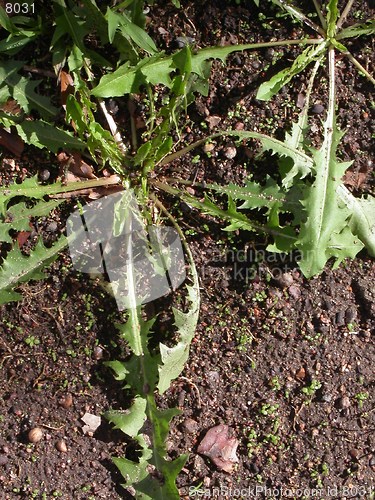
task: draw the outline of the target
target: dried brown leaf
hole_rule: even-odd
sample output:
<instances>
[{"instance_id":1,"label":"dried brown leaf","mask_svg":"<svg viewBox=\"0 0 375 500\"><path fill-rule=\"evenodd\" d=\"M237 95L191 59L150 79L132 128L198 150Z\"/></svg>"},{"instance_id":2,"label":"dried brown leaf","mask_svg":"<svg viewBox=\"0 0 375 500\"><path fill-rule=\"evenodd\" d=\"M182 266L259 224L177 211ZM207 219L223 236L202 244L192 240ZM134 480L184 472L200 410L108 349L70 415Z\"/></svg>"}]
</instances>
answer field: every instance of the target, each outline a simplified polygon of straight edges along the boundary
<instances>
[{"instance_id":1,"label":"dried brown leaf","mask_svg":"<svg viewBox=\"0 0 375 500\"><path fill-rule=\"evenodd\" d=\"M21 156L24 149L24 143L22 139L17 135L8 132L2 128L0 128L0 145L4 147L17 157Z\"/></svg>"},{"instance_id":2,"label":"dried brown leaf","mask_svg":"<svg viewBox=\"0 0 375 500\"><path fill-rule=\"evenodd\" d=\"M238 441L235 437L230 437L230 428L226 425L222 424L211 428L206 434L198 448L197 452L210 458L215 465L220 469L229 473L233 472L234 466L238 461L236 450L238 446Z\"/></svg>"}]
</instances>

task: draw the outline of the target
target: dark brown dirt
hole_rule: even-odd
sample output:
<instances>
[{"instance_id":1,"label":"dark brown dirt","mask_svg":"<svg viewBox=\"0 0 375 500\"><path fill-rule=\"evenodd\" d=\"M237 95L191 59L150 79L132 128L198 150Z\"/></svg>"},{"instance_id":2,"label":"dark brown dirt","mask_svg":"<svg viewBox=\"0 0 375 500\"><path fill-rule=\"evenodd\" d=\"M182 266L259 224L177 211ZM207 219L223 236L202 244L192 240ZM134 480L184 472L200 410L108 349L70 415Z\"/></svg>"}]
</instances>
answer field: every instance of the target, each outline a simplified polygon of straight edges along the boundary
<instances>
[{"instance_id":1,"label":"dark brown dirt","mask_svg":"<svg viewBox=\"0 0 375 500\"><path fill-rule=\"evenodd\" d=\"M170 455L190 453L178 482L182 499L194 496L217 498L306 498L321 490L320 498L372 498L375 490L374 303L374 262L363 253L353 262L346 261L336 270L328 269L319 277L306 281L291 258L284 262L264 250L266 241L251 234L229 234L222 231L222 224L166 197L165 202L175 213L190 242L200 276L202 299L200 320L186 370L159 402L161 407L179 407L183 413L174 421L168 444ZM69 257L65 254L48 270L46 280L21 286L23 301L0 308L0 499L109 499L132 498L119 484L123 481L111 462L111 456L122 456L132 447L104 421L94 435L84 434L82 416L87 412L100 416L110 408L125 408L130 403L102 362L122 356L122 348L113 323L120 318L114 303L94 282L72 270ZM216 119L218 129L237 126L283 137L284 131L298 115L297 98L307 83L304 77L294 80L268 105L254 99L259 84L295 57L298 48L241 53L230 57L226 66L215 64L208 98L199 98L189 110L190 122L185 138L188 142L206 133ZM163 48L170 51L179 35L194 37L198 46L299 37L300 26L266 12L260 22L258 10L251 2L185 2L181 11L171 5L151 7L151 30ZM347 132L340 147L343 160L355 159L347 175L347 186L357 193L370 192L373 175L371 149L374 130L374 107L370 84L343 59L338 60L338 122ZM208 156L202 149L160 173L209 182L241 182L250 173L261 179L276 169L273 158L255 160L256 146L221 141ZM239 461L232 475L218 470L208 459L197 454L197 448L208 429L219 424L227 424L239 442L237 453ZM3 154L1 170L2 182L54 167L30 148L20 161ZM373 40L352 40L350 50L371 68ZM314 103L323 105L322 113L313 119L318 127L326 105L325 68L321 68ZM45 234L63 230L63 213L41 222L40 231ZM363 0L353 7L354 16L368 18L371 4ZM28 443L27 432L38 425L43 431L43 439L37 444ZM56 444L62 438L66 442L67 452L57 451ZM228 159L227 147L235 147L236 157ZM313 140L319 141L318 131L313 132Z\"/></svg>"}]
</instances>

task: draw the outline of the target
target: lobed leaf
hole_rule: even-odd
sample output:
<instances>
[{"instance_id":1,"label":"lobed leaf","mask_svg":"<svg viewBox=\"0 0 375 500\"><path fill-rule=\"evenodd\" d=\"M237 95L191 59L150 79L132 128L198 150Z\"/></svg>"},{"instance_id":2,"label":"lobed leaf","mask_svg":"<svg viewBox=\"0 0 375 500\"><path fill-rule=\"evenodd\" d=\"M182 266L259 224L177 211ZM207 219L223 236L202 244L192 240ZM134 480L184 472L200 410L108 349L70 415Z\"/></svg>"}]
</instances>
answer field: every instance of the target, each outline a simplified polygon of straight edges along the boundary
<instances>
[{"instance_id":1,"label":"lobed leaf","mask_svg":"<svg viewBox=\"0 0 375 500\"><path fill-rule=\"evenodd\" d=\"M37 203L31 208L27 207L26 203L22 202L12 206L6 213L6 218L2 217L0 213L0 241L3 241L11 243L12 239L9 234L9 230L24 231L31 230L29 225L31 217L39 217L48 215L52 210L62 203L62 201L56 201L52 200L50 201L42 201Z\"/></svg>"},{"instance_id":2,"label":"lobed leaf","mask_svg":"<svg viewBox=\"0 0 375 500\"><path fill-rule=\"evenodd\" d=\"M136 437L146 421L146 408L147 402L145 398L138 396L136 396L129 410L125 411L120 411L112 410L105 413L105 417L113 424L115 429L119 429L132 438Z\"/></svg>"},{"instance_id":3,"label":"lobed leaf","mask_svg":"<svg viewBox=\"0 0 375 500\"><path fill-rule=\"evenodd\" d=\"M313 151L315 179L312 185L306 186L304 199L302 203L307 214L306 224L302 225L297 247L301 250L302 259L299 264L303 274L307 277L314 276L322 271L328 258L333 254L342 259L345 254L345 246L348 242L347 233L343 232L348 216L348 210L343 207L339 206L337 192L342 177L351 162L339 163L336 158L336 149L343 135L336 127L335 118L333 122L333 128L328 127L328 120L327 118L324 142L318 151ZM343 246L337 245L340 238Z\"/></svg>"},{"instance_id":4,"label":"lobed leaf","mask_svg":"<svg viewBox=\"0 0 375 500\"><path fill-rule=\"evenodd\" d=\"M67 237L61 236L57 242L52 247L48 248L44 246L43 242L39 240L35 248L31 251L30 256L24 256L16 244L7 255L0 269L0 305L12 301L16 301L22 298L20 294L14 291L14 287L23 282L33 279L40 279L45 278L45 274L41 272L42 268L48 265L57 258L59 252L63 250L67 245Z\"/></svg>"},{"instance_id":5,"label":"lobed leaf","mask_svg":"<svg viewBox=\"0 0 375 500\"><path fill-rule=\"evenodd\" d=\"M348 38L356 37L364 35L371 35L375 34L375 20L370 20L366 22L361 24L356 24L348 27L341 30L336 37L337 40Z\"/></svg>"},{"instance_id":6,"label":"lobed leaf","mask_svg":"<svg viewBox=\"0 0 375 500\"><path fill-rule=\"evenodd\" d=\"M122 96L128 93L134 93L138 92L141 85L147 83L154 85L162 84L171 89L172 81L171 74L178 68L184 67L184 63L181 60L180 53L186 53L186 50L183 49L170 56L166 56L162 51L149 57L143 58L137 65L131 66L128 62L121 66L115 71L102 77L98 85L93 89L92 94L97 97L111 97ZM224 62L228 55L236 51L240 51L257 48L263 44L244 44L240 45L217 47L212 47L201 49L195 54L193 54L188 62L191 72L196 74L205 80L207 77L207 64L210 59L219 59Z\"/></svg>"},{"instance_id":7,"label":"lobed leaf","mask_svg":"<svg viewBox=\"0 0 375 500\"><path fill-rule=\"evenodd\" d=\"M340 184L337 189L337 193L339 198L339 203L347 208L349 212L348 226L353 234L363 243L371 256L375 257L375 197L368 195L367 197L355 198L343 184Z\"/></svg>"},{"instance_id":8,"label":"lobed leaf","mask_svg":"<svg viewBox=\"0 0 375 500\"><path fill-rule=\"evenodd\" d=\"M327 35L330 39L331 38L335 37L336 33L336 26L339 15L338 6L338 0L329 0L327 7Z\"/></svg>"},{"instance_id":9,"label":"lobed leaf","mask_svg":"<svg viewBox=\"0 0 375 500\"><path fill-rule=\"evenodd\" d=\"M35 146L40 149L47 148L56 154L60 149L73 150L77 150L81 151L85 149L86 145L79 139L75 137L69 132L61 129L49 123L42 120L36 120L32 121L26 121L16 125L17 130L22 139L27 143Z\"/></svg>"},{"instance_id":10,"label":"lobed leaf","mask_svg":"<svg viewBox=\"0 0 375 500\"><path fill-rule=\"evenodd\" d=\"M177 344L172 347L159 343L160 351L160 358L161 362L158 368L159 378L157 386L161 395L170 387L171 381L179 376L184 368L189 355L189 350L191 342L195 334L199 313L199 285L198 278L194 263L191 263L191 269L194 281L193 286L187 286L190 305L188 312L185 313L177 309L173 308L174 319L174 323L177 328L178 340Z\"/></svg>"},{"instance_id":11,"label":"lobed leaf","mask_svg":"<svg viewBox=\"0 0 375 500\"><path fill-rule=\"evenodd\" d=\"M321 57L321 56L326 49L327 43L325 40L315 46L307 46L304 50L294 61L291 67L284 69L275 75L267 82L265 82L259 87L256 98L260 100L268 101L285 85L296 75L302 71L311 63Z\"/></svg>"},{"instance_id":12,"label":"lobed leaf","mask_svg":"<svg viewBox=\"0 0 375 500\"><path fill-rule=\"evenodd\" d=\"M119 29L126 38L130 38L137 46L152 55L158 52L154 42L147 32L129 19L125 12L121 14L116 13L107 6L108 32L108 36L111 43L113 42L117 29Z\"/></svg>"}]
</instances>

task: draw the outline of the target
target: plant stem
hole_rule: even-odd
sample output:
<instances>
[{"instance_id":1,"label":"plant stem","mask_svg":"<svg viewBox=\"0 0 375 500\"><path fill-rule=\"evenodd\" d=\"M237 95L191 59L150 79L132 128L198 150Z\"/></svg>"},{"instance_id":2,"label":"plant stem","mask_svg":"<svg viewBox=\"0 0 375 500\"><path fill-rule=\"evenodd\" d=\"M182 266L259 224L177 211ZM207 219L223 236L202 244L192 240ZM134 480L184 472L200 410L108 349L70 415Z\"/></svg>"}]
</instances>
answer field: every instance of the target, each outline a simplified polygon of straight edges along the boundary
<instances>
[{"instance_id":1,"label":"plant stem","mask_svg":"<svg viewBox=\"0 0 375 500\"><path fill-rule=\"evenodd\" d=\"M192 254L189 246L185 236L181 229L176 220L164 205L157 197L154 193L150 193L149 197L155 204L167 217L171 221L179 236L186 251L189 261L190 266L190 270L193 280L193 281L196 286L197 290L199 290L199 283L198 276L193 255ZM196 309L199 309L199 301L196 305ZM198 296L199 299L199 293Z\"/></svg>"},{"instance_id":2,"label":"plant stem","mask_svg":"<svg viewBox=\"0 0 375 500\"><path fill-rule=\"evenodd\" d=\"M325 124L326 128L325 135L328 139L327 140L327 149L331 151L332 145L333 135L333 131L335 123L335 96L336 92L335 87L335 50L333 46L330 46L328 50L329 74L329 94L327 115L327 119Z\"/></svg>"},{"instance_id":3,"label":"plant stem","mask_svg":"<svg viewBox=\"0 0 375 500\"><path fill-rule=\"evenodd\" d=\"M345 51L347 52L343 52L343 53L353 64L357 69L365 75L368 79L370 81L375 85L375 79L359 62L349 51Z\"/></svg>"},{"instance_id":4,"label":"plant stem","mask_svg":"<svg viewBox=\"0 0 375 500\"><path fill-rule=\"evenodd\" d=\"M104 116L107 122L111 132L112 136L113 136L116 143L123 154L127 153L127 149L124 143L121 135L118 129L115 121L110 113L108 113L106 106L103 100L99 99L98 98L98 102Z\"/></svg>"},{"instance_id":5,"label":"plant stem","mask_svg":"<svg viewBox=\"0 0 375 500\"><path fill-rule=\"evenodd\" d=\"M313 0L314 5L319 18L323 29L326 30L326 21L322 13L322 8L319 0Z\"/></svg>"},{"instance_id":6,"label":"plant stem","mask_svg":"<svg viewBox=\"0 0 375 500\"><path fill-rule=\"evenodd\" d=\"M345 21L351 9L354 2L354 0L348 0L348 2L345 7L336 25L336 29L337 31L340 29L342 25Z\"/></svg>"},{"instance_id":7,"label":"plant stem","mask_svg":"<svg viewBox=\"0 0 375 500\"><path fill-rule=\"evenodd\" d=\"M312 21L304 14L298 9L294 6L289 4L284 0L277 0L277 4L278 3L291 15L295 17L299 20L303 22L315 31L325 38L325 33L324 29L319 26Z\"/></svg>"}]
</instances>

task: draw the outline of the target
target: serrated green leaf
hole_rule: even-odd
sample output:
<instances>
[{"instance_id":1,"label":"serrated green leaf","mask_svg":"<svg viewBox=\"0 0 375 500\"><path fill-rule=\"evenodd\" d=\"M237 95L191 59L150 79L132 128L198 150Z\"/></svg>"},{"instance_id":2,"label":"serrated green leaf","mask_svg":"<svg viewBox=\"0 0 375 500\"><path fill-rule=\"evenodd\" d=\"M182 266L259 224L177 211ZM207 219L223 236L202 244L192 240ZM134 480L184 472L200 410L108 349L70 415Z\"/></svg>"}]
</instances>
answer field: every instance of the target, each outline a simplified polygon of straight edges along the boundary
<instances>
[{"instance_id":1,"label":"serrated green leaf","mask_svg":"<svg viewBox=\"0 0 375 500\"><path fill-rule=\"evenodd\" d=\"M126 367L125 363L115 360L113 361L109 361L104 363L107 367L111 368L114 372L114 376L116 380L125 380L129 372L127 368Z\"/></svg>"},{"instance_id":2,"label":"serrated green leaf","mask_svg":"<svg viewBox=\"0 0 375 500\"><path fill-rule=\"evenodd\" d=\"M16 26L14 24L11 19L8 15L5 10L1 5L0 8L0 26L9 32L12 33L17 30Z\"/></svg>"},{"instance_id":3,"label":"serrated green leaf","mask_svg":"<svg viewBox=\"0 0 375 500\"><path fill-rule=\"evenodd\" d=\"M90 28L95 30L99 35L101 41L103 45L107 44L109 40L107 32L107 23L105 17L100 10L96 4L95 0L82 0L82 2L88 15L86 17L86 23Z\"/></svg>"},{"instance_id":4,"label":"serrated green leaf","mask_svg":"<svg viewBox=\"0 0 375 500\"><path fill-rule=\"evenodd\" d=\"M339 14L338 7L337 8L338 0L331 0L328 2L327 9L327 35L329 38L333 38L335 36L336 32L336 26Z\"/></svg>"},{"instance_id":5,"label":"serrated green leaf","mask_svg":"<svg viewBox=\"0 0 375 500\"><path fill-rule=\"evenodd\" d=\"M42 120L35 120L33 121L25 121L22 123L16 125L17 130L22 139L27 143L35 146L41 149L46 148L55 153L57 153L60 149L64 149L72 151L77 150L81 151L85 149L85 145L82 141L75 137L70 133Z\"/></svg>"},{"instance_id":6,"label":"serrated green leaf","mask_svg":"<svg viewBox=\"0 0 375 500\"><path fill-rule=\"evenodd\" d=\"M198 50L191 58L191 71L199 75L200 77L205 78L207 77L207 62L212 59L220 59L224 64L228 56L234 52L241 52L245 50L259 49L262 45L262 44L256 43L251 44L241 44L229 46L212 47L208 47L203 49Z\"/></svg>"},{"instance_id":7,"label":"serrated green leaf","mask_svg":"<svg viewBox=\"0 0 375 500\"><path fill-rule=\"evenodd\" d=\"M140 146L137 151L136 155L134 157L133 161L134 165L141 165L148 156L150 152L152 147L152 143L149 141Z\"/></svg>"},{"instance_id":8,"label":"serrated green leaf","mask_svg":"<svg viewBox=\"0 0 375 500\"><path fill-rule=\"evenodd\" d=\"M119 26L120 30L125 37L130 37L133 42L140 48L151 55L157 53L157 48L154 42L147 32L140 27L130 21L124 12L120 19Z\"/></svg>"},{"instance_id":9,"label":"serrated green leaf","mask_svg":"<svg viewBox=\"0 0 375 500\"><path fill-rule=\"evenodd\" d=\"M267 82L265 82L259 87L256 98L260 100L268 101L273 96L296 75L302 71L311 63L319 58L326 49L327 43L325 40L314 46L307 46L304 50L294 61L291 67L286 68L275 75Z\"/></svg>"},{"instance_id":10,"label":"serrated green leaf","mask_svg":"<svg viewBox=\"0 0 375 500\"><path fill-rule=\"evenodd\" d=\"M0 41L0 52L5 53L10 56L17 54L22 48L30 42L37 38L37 34L23 34L15 35L5 40Z\"/></svg>"},{"instance_id":11,"label":"serrated green leaf","mask_svg":"<svg viewBox=\"0 0 375 500\"><path fill-rule=\"evenodd\" d=\"M4 104L11 96L11 94L7 86L6 85L1 87L0 88L0 104Z\"/></svg>"},{"instance_id":12,"label":"serrated green leaf","mask_svg":"<svg viewBox=\"0 0 375 500\"><path fill-rule=\"evenodd\" d=\"M56 115L59 109L52 105L48 97L40 95L35 92L35 88L40 84L41 80L33 81L23 77L18 78L20 79L13 80L12 87L12 93L13 97L27 114L34 110L38 111L42 117L50 117Z\"/></svg>"},{"instance_id":13,"label":"serrated green leaf","mask_svg":"<svg viewBox=\"0 0 375 500\"><path fill-rule=\"evenodd\" d=\"M108 34L111 44L114 40L116 32L119 29L124 37L128 39L130 38L137 46L152 55L158 52L154 42L147 32L129 19L125 12L121 14L115 12L107 6L107 11L106 15L108 22Z\"/></svg>"},{"instance_id":14,"label":"serrated green leaf","mask_svg":"<svg viewBox=\"0 0 375 500\"><path fill-rule=\"evenodd\" d=\"M41 199L47 195L51 196L58 193L70 192L79 189L85 189L97 187L110 184L104 179L94 179L86 181L81 181L69 183L68 185L64 185L60 182L48 185L42 185L38 183L37 176L24 179L21 184L14 183L6 187L0 187L0 216L6 217L6 210L10 201L16 196L37 199Z\"/></svg>"},{"instance_id":15,"label":"serrated green leaf","mask_svg":"<svg viewBox=\"0 0 375 500\"><path fill-rule=\"evenodd\" d=\"M87 130L87 124L83 118L84 115L81 103L77 101L76 97L73 95L68 95L66 102L66 119L67 123L73 122L76 130L81 138Z\"/></svg>"},{"instance_id":16,"label":"serrated green leaf","mask_svg":"<svg viewBox=\"0 0 375 500\"><path fill-rule=\"evenodd\" d=\"M180 455L176 460L169 460L161 459L162 470L164 471L162 480L149 475L135 485L136 486L136 490L141 492L137 494L137 499L142 500L180 500L180 495L175 483L177 477L187 460L187 455Z\"/></svg>"},{"instance_id":17,"label":"serrated green leaf","mask_svg":"<svg viewBox=\"0 0 375 500\"><path fill-rule=\"evenodd\" d=\"M59 252L67 246L67 240L65 236L61 236L57 242L50 248L45 247L40 239L36 246L28 256L23 255L17 245L8 253L5 260L0 268L0 305L10 301L19 300L22 296L12 290L20 283L33 279L40 279L45 278L45 274L40 272L41 268L45 267L57 258Z\"/></svg>"},{"instance_id":18,"label":"serrated green leaf","mask_svg":"<svg viewBox=\"0 0 375 500\"><path fill-rule=\"evenodd\" d=\"M75 45L80 49L82 53L87 52L83 41L88 33L88 31L83 20L77 18L72 11L69 10L65 7L63 7L63 15L56 17L56 30L52 42L52 46L63 34L68 33L74 42Z\"/></svg>"},{"instance_id":19,"label":"serrated green leaf","mask_svg":"<svg viewBox=\"0 0 375 500\"><path fill-rule=\"evenodd\" d=\"M146 460L141 461L137 463L125 458L119 457L113 457L112 459L114 463L126 481L126 484L124 484L124 487L133 485L143 480L149 473L147 469L148 463Z\"/></svg>"},{"instance_id":20,"label":"serrated green leaf","mask_svg":"<svg viewBox=\"0 0 375 500\"><path fill-rule=\"evenodd\" d=\"M338 40L366 35L370 35L375 34L375 20L370 20L366 22L361 24L356 24L343 29L340 32L336 37L336 40Z\"/></svg>"},{"instance_id":21,"label":"serrated green leaf","mask_svg":"<svg viewBox=\"0 0 375 500\"><path fill-rule=\"evenodd\" d=\"M170 74L173 69L173 62L172 57L164 58L160 53L155 56L143 58L141 62L137 65L132 67L127 63L119 67L115 72L106 75L102 77L97 87L93 89L92 94L96 97L111 97L122 96L129 93L136 93L141 85L147 82L155 85L160 84L170 87L171 83Z\"/></svg>"},{"instance_id":22,"label":"serrated green leaf","mask_svg":"<svg viewBox=\"0 0 375 500\"><path fill-rule=\"evenodd\" d=\"M340 42L334 39L331 39L331 42L334 47L340 51L345 54L349 53L348 49Z\"/></svg>"},{"instance_id":23,"label":"serrated green leaf","mask_svg":"<svg viewBox=\"0 0 375 500\"><path fill-rule=\"evenodd\" d=\"M52 201L42 201L29 208L23 201L13 206L7 210L5 221L1 222L1 215L0 218L0 241L12 242L12 238L8 234L10 229L18 231L27 231L31 229L29 225L31 217L39 217L47 215L55 208L63 202L61 201L50 200Z\"/></svg>"},{"instance_id":24,"label":"serrated green leaf","mask_svg":"<svg viewBox=\"0 0 375 500\"><path fill-rule=\"evenodd\" d=\"M284 144L292 150L298 150L303 152L307 149L306 138L308 127L308 112L310 104L310 99L316 75L323 56L321 56L316 62L311 73L307 90L305 96L305 102L303 108L300 113L298 118L298 122L292 124L292 130L290 135L287 131L285 137ZM311 173L312 166L312 162L309 163L307 159L304 163L299 160L293 159L289 156L279 160L279 166L282 177L282 187L288 190L292 187L294 181L296 185L296 177L302 179Z\"/></svg>"},{"instance_id":25,"label":"serrated green leaf","mask_svg":"<svg viewBox=\"0 0 375 500\"><path fill-rule=\"evenodd\" d=\"M108 34L109 42L113 44L114 37L120 22L119 17L119 15L114 12L111 8L107 7L106 17L108 22Z\"/></svg>"},{"instance_id":26,"label":"serrated green leaf","mask_svg":"<svg viewBox=\"0 0 375 500\"><path fill-rule=\"evenodd\" d=\"M106 412L105 417L113 424L115 429L119 429L123 432L129 436L134 438L138 433L143 426L146 420L146 410L147 400L139 396L136 396L129 410L125 411L116 411L114 410Z\"/></svg>"},{"instance_id":27,"label":"serrated green leaf","mask_svg":"<svg viewBox=\"0 0 375 500\"><path fill-rule=\"evenodd\" d=\"M311 186L306 186L305 197L303 201L304 209L308 214L306 222L301 228L300 236L297 245L301 252L300 268L306 277L310 277L320 273L323 269L328 258L333 254L340 258L343 254L346 239L342 240L343 248L338 248L339 235L345 236L344 230L348 214L348 209L339 206L337 194L337 189L341 182L341 178L351 162L339 163L336 159L336 150L343 133L337 129L334 115L331 119L328 115L325 125L325 136L321 149L313 151L315 176L315 180Z\"/></svg>"},{"instance_id":28,"label":"serrated green leaf","mask_svg":"<svg viewBox=\"0 0 375 500\"><path fill-rule=\"evenodd\" d=\"M203 139L199 140L194 143L187 146L176 152L169 155L160 162L160 165L164 165L183 155L210 140L218 137L233 136L246 140L251 138L259 140L261 143L263 151L271 151L275 154L291 158L301 171L311 171L312 165L313 163L311 158L302 151L298 150L286 143L269 136L255 132L229 130L210 135Z\"/></svg>"},{"instance_id":29,"label":"serrated green leaf","mask_svg":"<svg viewBox=\"0 0 375 500\"><path fill-rule=\"evenodd\" d=\"M118 324L117 327L121 333L121 335L128 343L133 353L137 356L141 356L143 353L142 347L133 336L133 314L130 310L128 321L124 324ZM155 317L149 321L145 321L141 318L139 322L139 327L140 331L139 334L146 339L155 321Z\"/></svg>"},{"instance_id":30,"label":"serrated green leaf","mask_svg":"<svg viewBox=\"0 0 375 500\"><path fill-rule=\"evenodd\" d=\"M263 207L268 207L270 210L274 203L278 203L284 201L285 197L285 193L282 192L276 182L272 178L267 178L266 185L261 185L251 180L247 180L245 186L242 187L232 183L226 186L222 186L215 184L207 184L206 188L221 194L225 194L235 200L243 200L245 203L238 208L251 209Z\"/></svg>"},{"instance_id":31,"label":"serrated green leaf","mask_svg":"<svg viewBox=\"0 0 375 500\"><path fill-rule=\"evenodd\" d=\"M230 222L229 226L224 229L227 231L233 231L239 229L250 231L254 231L255 228L252 222L243 214L237 211L233 203L229 202L228 211L221 208L216 204L206 195L203 201L197 199L190 195L182 194L181 198L190 206L192 206L198 209L203 213Z\"/></svg>"},{"instance_id":32,"label":"serrated green leaf","mask_svg":"<svg viewBox=\"0 0 375 500\"><path fill-rule=\"evenodd\" d=\"M125 487L139 482L146 477L149 473L147 469L149 465L149 460L152 456L152 451L147 445L143 435L140 434L134 438L138 443L141 449L141 455L139 458L139 462L134 462L125 458L113 458L113 461L120 471L122 475L126 481Z\"/></svg>"},{"instance_id":33,"label":"serrated green leaf","mask_svg":"<svg viewBox=\"0 0 375 500\"><path fill-rule=\"evenodd\" d=\"M128 93L134 92L138 92L140 86L146 82L155 85L162 84L170 89L172 83L171 74L176 68L175 58L180 63L178 52L170 56L166 56L161 52L150 57L145 57L135 66L131 66L127 63L121 66L114 72L106 75L102 77L98 85L93 89L92 94L97 97L111 97L122 96ZM259 44L244 44L242 45L219 47L212 47L200 50L195 54L191 56L191 71L197 74L202 78L207 78L207 62L211 59L218 59L225 61L228 55L236 51L241 51L260 47ZM180 52L184 52L183 48Z\"/></svg>"},{"instance_id":34,"label":"serrated green leaf","mask_svg":"<svg viewBox=\"0 0 375 500\"><path fill-rule=\"evenodd\" d=\"M349 210L349 219L348 223L351 231L365 246L369 254L375 257L375 198L369 195L366 197L357 198L353 196L347 188L342 184L337 187L337 193L341 204Z\"/></svg>"},{"instance_id":35,"label":"serrated green leaf","mask_svg":"<svg viewBox=\"0 0 375 500\"><path fill-rule=\"evenodd\" d=\"M173 347L169 347L161 343L159 343L161 359L161 363L158 368L159 376L158 388L161 395L169 388L171 381L180 375L188 358L190 345L195 333L199 315L199 282L194 264L192 262L192 273L194 281L193 286L187 286L188 292L188 296L190 304L189 311L185 313L174 308L173 309L175 324L177 328L178 340L177 344Z\"/></svg>"},{"instance_id":36,"label":"serrated green leaf","mask_svg":"<svg viewBox=\"0 0 375 500\"><path fill-rule=\"evenodd\" d=\"M23 67L24 63L24 61L2 61L0 65L0 85L2 85L7 84L8 78L10 82L11 81L13 81L11 79L18 70Z\"/></svg>"}]
</instances>

